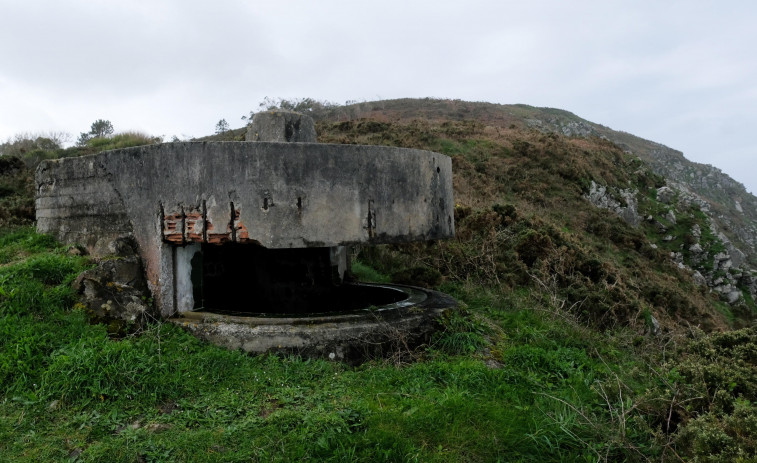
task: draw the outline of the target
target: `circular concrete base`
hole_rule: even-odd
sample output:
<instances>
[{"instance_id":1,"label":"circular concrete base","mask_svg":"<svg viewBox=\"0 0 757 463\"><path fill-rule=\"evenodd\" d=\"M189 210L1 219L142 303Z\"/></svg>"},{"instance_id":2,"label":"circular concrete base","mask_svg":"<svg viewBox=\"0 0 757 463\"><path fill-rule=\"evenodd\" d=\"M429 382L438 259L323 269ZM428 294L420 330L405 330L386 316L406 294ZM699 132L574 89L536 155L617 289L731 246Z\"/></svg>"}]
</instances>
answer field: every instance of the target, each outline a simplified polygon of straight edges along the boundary
<instances>
[{"instance_id":1,"label":"circular concrete base","mask_svg":"<svg viewBox=\"0 0 757 463\"><path fill-rule=\"evenodd\" d=\"M355 362L415 346L427 341L432 333L439 328L438 319L446 311L455 308L457 304L454 299L442 293L421 288L397 285L372 285L360 283L354 286L399 291L407 295L399 302L346 312L299 315L295 316L279 315L272 316L266 315L248 316L196 311L183 313L167 320L187 329L196 336L219 346L254 353L277 352Z\"/></svg>"}]
</instances>

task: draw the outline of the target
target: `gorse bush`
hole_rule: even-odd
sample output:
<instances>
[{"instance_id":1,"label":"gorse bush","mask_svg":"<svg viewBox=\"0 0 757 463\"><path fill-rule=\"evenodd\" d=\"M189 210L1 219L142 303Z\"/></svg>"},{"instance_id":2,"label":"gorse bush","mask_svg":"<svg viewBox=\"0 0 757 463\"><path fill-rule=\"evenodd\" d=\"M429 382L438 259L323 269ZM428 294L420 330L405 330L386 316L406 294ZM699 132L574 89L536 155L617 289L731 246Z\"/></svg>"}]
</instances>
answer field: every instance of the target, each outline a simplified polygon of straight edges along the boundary
<instances>
[{"instance_id":1,"label":"gorse bush","mask_svg":"<svg viewBox=\"0 0 757 463\"><path fill-rule=\"evenodd\" d=\"M20 157L12 156L0 156L0 228L31 224L35 217L34 206L34 189L32 172L26 166L24 162Z\"/></svg>"},{"instance_id":2,"label":"gorse bush","mask_svg":"<svg viewBox=\"0 0 757 463\"><path fill-rule=\"evenodd\" d=\"M425 120L403 120L401 113L372 119L329 121L324 118L335 108L296 100L321 117L317 127L322 142L365 143L433 149L453 156L457 237L447 241L355 248L354 278L367 281L423 283L456 297L462 308L447 314L428 344L412 352L413 363L376 359L359 366L295 357L253 356L204 344L174 325L154 321L136 333L111 339L105 326L90 323L69 286L75 275L89 265L87 259L70 256L51 239L26 229L0 233L0 455L10 461L404 461L755 461L756 343L754 328L706 336L685 322L709 329L727 327L729 310L670 263L669 251L693 241L687 235L698 224L703 248L723 245L706 227L706 218L696 208L680 213L673 244L649 245L660 237L644 223L634 229L610 212L593 207L585 198L592 181L613 191L638 189L640 210L658 216L668 213L653 191L665 183L636 159L605 140L567 138L488 121L471 121L477 108L449 101L461 121L437 120L433 100ZM142 136L125 137L121 146L116 134L67 151L71 156L151 141ZM749 319L732 307L733 324ZM370 107L352 108L369 114Z\"/></svg>"},{"instance_id":3,"label":"gorse bush","mask_svg":"<svg viewBox=\"0 0 757 463\"><path fill-rule=\"evenodd\" d=\"M440 121L414 120L399 122L358 120L343 122L318 122L319 142L382 144L437 150L452 156L454 174L456 235L454 239L435 243L389 246L360 253L360 259L385 273L398 276L400 281L414 269L435 269L441 272L439 281L478 282L485 285L539 288L551 300L598 327L607 328L627 323L643 331L649 322L639 315L646 309L663 326L673 329L682 318L711 329L738 323L733 314L725 316L717 308L716 297L696 290L689 276L676 269L663 249L673 249L679 242L653 247L650 240L661 240L660 236L647 233L646 224L634 229L612 212L595 208L585 197L592 181L616 190L637 186L640 190L658 185L658 176L647 170L634 158L604 139L573 139L557 135L519 129L499 129L494 133L476 121ZM694 212L682 216L680 237L695 224L706 230L702 216ZM658 207L658 203L648 202L639 207ZM738 312L739 316L748 321L749 312Z\"/></svg>"},{"instance_id":4,"label":"gorse bush","mask_svg":"<svg viewBox=\"0 0 757 463\"><path fill-rule=\"evenodd\" d=\"M679 353L679 358L671 364L682 383L691 385L691 388L680 388L680 398L672 403L678 406L670 409L683 421L676 439L684 454L702 462L727 461L754 461L757 457L757 329L749 328L735 331L704 336L686 345Z\"/></svg>"}]
</instances>

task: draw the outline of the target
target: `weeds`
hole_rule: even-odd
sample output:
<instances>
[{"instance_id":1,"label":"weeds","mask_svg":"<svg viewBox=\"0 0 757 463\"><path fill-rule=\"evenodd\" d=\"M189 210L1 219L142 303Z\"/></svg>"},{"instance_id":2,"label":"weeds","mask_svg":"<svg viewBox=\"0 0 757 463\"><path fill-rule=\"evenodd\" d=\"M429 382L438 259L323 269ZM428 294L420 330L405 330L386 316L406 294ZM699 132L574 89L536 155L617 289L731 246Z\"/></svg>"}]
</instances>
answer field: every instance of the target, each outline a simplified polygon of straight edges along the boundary
<instances>
[{"instance_id":1,"label":"weeds","mask_svg":"<svg viewBox=\"0 0 757 463\"><path fill-rule=\"evenodd\" d=\"M420 352L397 337L397 358L374 361L357 368L325 361L247 355L205 345L176 327L153 322L140 332L114 341L103 326L87 324L83 313L72 309L73 300L63 297L58 304L36 303L65 287L84 261L64 254L55 244L28 231L1 236L10 264L2 268L4 295L0 323L2 350L0 369L4 393L0 400L0 451L17 461L98 460L208 461L237 460L465 461L654 460L664 453L671 458L685 446L699 452L719 450L725 456L751 451L735 431L751 424L750 384L748 367L728 384L717 369L697 370L679 363L674 374L644 373L646 360L629 355L630 346L584 328L561 301L557 282L545 283L542 297L531 291L505 292L469 283L443 282L443 289L461 299L466 309L450 313L428 347ZM746 361L753 337L748 331L697 343L692 354L717 358L735 349ZM7 298L8 291L29 293L29 311ZM386 278L364 264L355 266L358 274ZM713 384L705 397L689 384Z\"/></svg>"},{"instance_id":2,"label":"weeds","mask_svg":"<svg viewBox=\"0 0 757 463\"><path fill-rule=\"evenodd\" d=\"M392 356L355 367L336 362L242 354L203 344L180 329L153 320L132 335L112 340L103 325L90 325L84 313L77 309L68 283L88 262L69 255L49 238L24 230L0 233L0 455L11 461L529 461L676 461L682 459L748 461L755 458L754 329L707 336L692 328L689 341L673 329L683 319L708 327L724 325L706 295L691 290L685 277L669 267L663 254L649 247L647 235L586 204L582 194L591 180L615 188L628 188L629 181L657 188L661 180L645 172L617 147L598 139L573 139L510 127L488 127L482 123L419 121L400 123L387 121L318 122L322 141L386 144L438 149L454 155L457 238L445 242L359 249L352 271L358 279L377 282L418 278L455 296L465 308L441 319L443 327L422 350L414 347L401 332L387 332ZM657 337L648 336L646 325L653 315L662 325ZM702 242L716 249L717 244L704 226ZM73 155L106 148L105 144L68 152ZM700 212L678 220L699 224ZM460 102L461 114L472 109Z\"/></svg>"}]
</instances>

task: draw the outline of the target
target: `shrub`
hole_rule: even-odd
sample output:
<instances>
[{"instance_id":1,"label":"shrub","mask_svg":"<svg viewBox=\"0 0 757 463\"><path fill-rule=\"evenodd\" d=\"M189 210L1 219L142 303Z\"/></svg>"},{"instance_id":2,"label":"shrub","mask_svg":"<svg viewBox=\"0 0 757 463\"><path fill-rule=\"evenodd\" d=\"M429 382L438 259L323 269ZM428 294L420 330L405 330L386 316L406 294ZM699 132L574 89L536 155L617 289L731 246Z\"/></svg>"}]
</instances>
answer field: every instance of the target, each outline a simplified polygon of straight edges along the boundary
<instances>
[{"instance_id":1,"label":"shrub","mask_svg":"<svg viewBox=\"0 0 757 463\"><path fill-rule=\"evenodd\" d=\"M391 278L392 283L433 288L437 286L441 283L442 277L441 273L436 269L424 266L418 266L401 270L392 273Z\"/></svg>"},{"instance_id":2,"label":"shrub","mask_svg":"<svg viewBox=\"0 0 757 463\"><path fill-rule=\"evenodd\" d=\"M520 260L530 267L539 259L545 258L553 249L553 243L550 237L541 232L531 229L524 231L519 237L515 249Z\"/></svg>"}]
</instances>

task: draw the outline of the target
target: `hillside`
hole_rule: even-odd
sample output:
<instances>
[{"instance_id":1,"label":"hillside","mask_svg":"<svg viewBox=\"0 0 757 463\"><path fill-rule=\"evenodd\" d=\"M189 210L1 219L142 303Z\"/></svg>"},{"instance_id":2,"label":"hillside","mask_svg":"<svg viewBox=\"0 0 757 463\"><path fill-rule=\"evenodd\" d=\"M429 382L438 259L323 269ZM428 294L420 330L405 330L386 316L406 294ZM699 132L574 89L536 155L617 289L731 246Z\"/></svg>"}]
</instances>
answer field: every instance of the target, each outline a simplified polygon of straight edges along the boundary
<instances>
[{"instance_id":1,"label":"hillside","mask_svg":"<svg viewBox=\"0 0 757 463\"><path fill-rule=\"evenodd\" d=\"M585 138L597 137L609 140L626 152L647 162L654 172L664 177L669 185L686 194L691 194L695 200L712 211L713 224L717 234L723 233L727 245L736 259L737 265L745 259L753 266L757 266L757 198L748 192L744 186L713 166L690 161L680 152L657 143L585 120L567 111L550 108L541 108L524 105L502 105L480 102L467 102L456 100L410 99L358 103L344 107L328 108L314 111L314 116L330 120L347 120L364 117L382 120L407 121L420 118L428 120L474 120L488 127L503 129L514 125L520 128L532 128L538 131Z\"/></svg>"},{"instance_id":2,"label":"hillside","mask_svg":"<svg viewBox=\"0 0 757 463\"><path fill-rule=\"evenodd\" d=\"M634 227L643 231L651 244L671 253L671 258L678 266L690 271L696 283L708 286L731 304L744 302L752 308L757 288L754 277L755 245L757 234L757 199L746 191L744 187L714 167L687 161L681 153L654 142L584 120L564 110L517 105L499 105L486 103L425 99L420 100L405 99L360 103L346 106L312 105L311 115L324 122L377 121L388 124L405 125L424 121L431 127L458 123L466 125L466 134L446 135L433 128L426 137L442 137L493 142L509 150L528 134L539 133L583 140L587 145L585 152L602 151L600 140L607 140L624 153L620 156L626 161L626 175L613 184L603 182L602 175L585 169L572 177L563 175L556 182L583 182L585 196L597 205L614 210ZM369 143L404 144L436 150L451 155L462 154L445 146L388 137L372 136L362 140ZM638 168L650 178L656 174L663 178L654 180L654 192L649 184L639 184L628 169ZM343 137L321 138L325 141L356 142ZM565 163L566 159L550 158L546 163ZM478 168L484 175L489 171L479 164ZM551 149L543 146L542 150L549 157ZM658 201L658 192L662 192L662 201ZM582 159L568 161L580 164ZM635 159L645 161L637 166ZM696 214L700 219L689 220ZM508 181L507 175L499 181ZM748 315L751 310L742 311Z\"/></svg>"},{"instance_id":3,"label":"hillside","mask_svg":"<svg viewBox=\"0 0 757 463\"><path fill-rule=\"evenodd\" d=\"M75 248L66 249L20 225L31 222L25 207L7 213L0 234L0 400L0 453L15 461L363 461L750 461L757 457L755 333L754 273L718 233L739 216L716 193L732 199L727 189L713 186L711 192L661 176L652 154L692 168L680 154L627 134L613 132L560 110L439 100L398 100L340 106L310 105L320 142L374 144L430 149L453 157L456 239L445 241L353 249L354 269L357 279L425 285L452 294L463 308L442 322L443 330L421 349L396 348L389 358L372 360L358 367L328 361L246 355L206 345L175 327L150 319L128 326L87 323L88 311L78 301L70 282L91 263ZM7 162L1 200L24 206L33 190L28 173L17 160ZM739 197L745 225L751 223L750 196ZM241 139L244 128L205 139Z\"/></svg>"}]
</instances>

